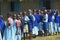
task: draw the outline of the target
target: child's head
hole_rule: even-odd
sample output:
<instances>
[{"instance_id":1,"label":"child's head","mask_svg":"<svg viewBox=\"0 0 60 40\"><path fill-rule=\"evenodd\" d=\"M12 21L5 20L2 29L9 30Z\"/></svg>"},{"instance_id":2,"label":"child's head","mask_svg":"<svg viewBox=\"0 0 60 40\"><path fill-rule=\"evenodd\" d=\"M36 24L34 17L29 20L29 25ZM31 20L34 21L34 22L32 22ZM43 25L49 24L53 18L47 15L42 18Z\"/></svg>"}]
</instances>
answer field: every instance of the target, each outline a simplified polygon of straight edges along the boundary
<instances>
[{"instance_id":1,"label":"child's head","mask_svg":"<svg viewBox=\"0 0 60 40\"><path fill-rule=\"evenodd\" d=\"M15 18L17 17L15 13L13 16L13 19L17 19Z\"/></svg>"},{"instance_id":2,"label":"child's head","mask_svg":"<svg viewBox=\"0 0 60 40\"><path fill-rule=\"evenodd\" d=\"M30 9L28 9L28 13L32 13L32 10Z\"/></svg>"},{"instance_id":3,"label":"child's head","mask_svg":"<svg viewBox=\"0 0 60 40\"><path fill-rule=\"evenodd\" d=\"M41 10L37 10L37 13L40 14L41 12Z\"/></svg>"},{"instance_id":4,"label":"child's head","mask_svg":"<svg viewBox=\"0 0 60 40\"><path fill-rule=\"evenodd\" d=\"M22 16L23 14L21 11L19 15Z\"/></svg>"},{"instance_id":5,"label":"child's head","mask_svg":"<svg viewBox=\"0 0 60 40\"><path fill-rule=\"evenodd\" d=\"M8 13L7 16L7 18L11 17L11 14Z\"/></svg>"},{"instance_id":6,"label":"child's head","mask_svg":"<svg viewBox=\"0 0 60 40\"><path fill-rule=\"evenodd\" d=\"M26 16L27 15L26 10L24 13L23 11L23 16Z\"/></svg>"},{"instance_id":7,"label":"child's head","mask_svg":"<svg viewBox=\"0 0 60 40\"><path fill-rule=\"evenodd\" d=\"M38 11L35 9L34 8L33 13L36 13Z\"/></svg>"}]
</instances>

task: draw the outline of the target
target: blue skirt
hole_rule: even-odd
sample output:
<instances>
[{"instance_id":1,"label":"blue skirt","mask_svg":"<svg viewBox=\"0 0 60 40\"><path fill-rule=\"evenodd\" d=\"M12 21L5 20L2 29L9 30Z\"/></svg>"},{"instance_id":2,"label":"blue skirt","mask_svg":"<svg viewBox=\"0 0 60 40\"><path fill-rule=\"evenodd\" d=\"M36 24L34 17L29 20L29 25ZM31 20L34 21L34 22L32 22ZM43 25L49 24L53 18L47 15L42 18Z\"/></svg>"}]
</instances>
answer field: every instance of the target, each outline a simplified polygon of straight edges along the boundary
<instances>
[{"instance_id":1,"label":"blue skirt","mask_svg":"<svg viewBox=\"0 0 60 40\"><path fill-rule=\"evenodd\" d=\"M49 30L48 29L48 22L43 22L43 29Z\"/></svg>"}]
</instances>

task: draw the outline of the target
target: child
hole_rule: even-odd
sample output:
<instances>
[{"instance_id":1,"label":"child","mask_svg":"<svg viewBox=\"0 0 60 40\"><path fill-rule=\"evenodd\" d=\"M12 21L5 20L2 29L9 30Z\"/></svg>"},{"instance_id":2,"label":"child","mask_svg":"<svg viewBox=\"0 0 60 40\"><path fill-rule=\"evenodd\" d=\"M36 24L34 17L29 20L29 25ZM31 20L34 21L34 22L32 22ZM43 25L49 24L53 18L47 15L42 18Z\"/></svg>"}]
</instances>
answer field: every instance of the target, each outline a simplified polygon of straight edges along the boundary
<instances>
[{"instance_id":1,"label":"child","mask_svg":"<svg viewBox=\"0 0 60 40\"><path fill-rule=\"evenodd\" d=\"M58 34L58 30L59 24L59 15L58 11L56 11L55 18L54 23L55 21L54 31L57 35Z\"/></svg>"},{"instance_id":2,"label":"child","mask_svg":"<svg viewBox=\"0 0 60 40\"><path fill-rule=\"evenodd\" d=\"M53 35L53 13L50 9L48 12L48 16L49 28L48 26L49 35Z\"/></svg>"},{"instance_id":3,"label":"child","mask_svg":"<svg viewBox=\"0 0 60 40\"><path fill-rule=\"evenodd\" d=\"M32 40L32 30L33 26L33 22L32 18L33 20L32 14L32 10L30 8L28 11L28 16L30 20L29 23L28 27L29 25L28 29L29 27L29 37L30 35L29 40Z\"/></svg>"},{"instance_id":4,"label":"child","mask_svg":"<svg viewBox=\"0 0 60 40\"><path fill-rule=\"evenodd\" d=\"M48 31L48 15L46 10L44 10L43 13L43 25L44 35L47 36L48 34L47 35Z\"/></svg>"},{"instance_id":5,"label":"child","mask_svg":"<svg viewBox=\"0 0 60 40\"><path fill-rule=\"evenodd\" d=\"M38 36L38 26L37 28L38 24L37 19L38 21L37 17L38 19L37 15L36 10L33 10L33 16L32 14L33 18L33 35L35 35L35 37Z\"/></svg>"},{"instance_id":6,"label":"child","mask_svg":"<svg viewBox=\"0 0 60 40\"><path fill-rule=\"evenodd\" d=\"M24 23L23 18L23 13L21 11L20 14L19 14L21 18L21 27L20 25L21 29L21 34L23 38L23 27Z\"/></svg>"},{"instance_id":7,"label":"child","mask_svg":"<svg viewBox=\"0 0 60 40\"><path fill-rule=\"evenodd\" d=\"M42 24L42 19L43 15L42 17L42 11L40 10L38 10L38 16L37 14L38 18L38 23L39 35L43 36L44 33L42 25L43 23Z\"/></svg>"},{"instance_id":8,"label":"child","mask_svg":"<svg viewBox=\"0 0 60 40\"><path fill-rule=\"evenodd\" d=\"M13 40L16 40L16 23L17 21L16 14L13 15L13 20L14 26L12 28L12 34Z\"/></svg>"},{"instance_id":9,"label":"child","mask_svg":"<svg viewBox=\"0 0 60 40\"><path fill-rule=\"evenodd\" d=\"M24 17L24 25L23 29L24 35L24 40L25 40L25 34L27 39L28 37L28 23L30 19L28 17L26 13L27 12L22 13L24 14L23 19Z\"/></svg>"},{"instance_id":10,"label":"child","mask_svg":"<svg viewBox=\"0 0 60 40\"><path fill-rule=\"evenodd\" d=\"M6 27L4 31L4 33L3 40L12 40L12 30L13 24L13 20L10 14L7 14L8 19L7 20Z\"/></svg>"},{"instance_id":11,"label":"child","mask_svg":"<svg viewBox=\"0 0 60 40\"><path fill-rule=\"evenodd\" d=\"M59 30L59 15L60 17L59 11L56 11L55 20L55 27L54 25L55 29L55 33L58 34Z\"/></svg>"},{"instance_id":12,"label":"child","mask_svg":"<svg viewBox=\"0 0 60 40\"><path fill-rule=\"evenodd\" d=\"M16 33L17 39L15 40L21 40L21 31L20 24L21 26L21 22L20 18L21 20L20 15L17 15L16 27Z\"/></svg>"}]
</instances>

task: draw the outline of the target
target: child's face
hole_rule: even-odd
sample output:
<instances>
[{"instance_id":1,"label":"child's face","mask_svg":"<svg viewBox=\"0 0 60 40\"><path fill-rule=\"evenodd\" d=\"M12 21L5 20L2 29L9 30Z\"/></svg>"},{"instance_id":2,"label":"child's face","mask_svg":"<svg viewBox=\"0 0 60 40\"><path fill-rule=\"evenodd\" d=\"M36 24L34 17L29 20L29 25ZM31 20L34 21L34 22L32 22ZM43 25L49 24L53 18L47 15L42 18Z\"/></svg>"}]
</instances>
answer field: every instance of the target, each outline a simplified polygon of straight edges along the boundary
<instances>
[{"instance_id":1,"label":"child's face","mask_svg":"<svg viewBox=\"0 0 60 40\"><path fill-rule=\"evenodd\" d=\"M25 15L28 13L24 12L24 16Z\"/></svg>"},{"instance_id":2,"label":"child's face","mask_svg":"<svg viewBox=\"0 0 60 40\"><path fill-rule=\"evenodd\" d=\"M43 13L45 12L41 11L42 14L45 14Z\"/></svg>"},{"instance_id":3,"label":"child's face","mask_svg":"<svg viewBox=\"0 0 60 40\"><path fill-rule=\"evenodd\" d=\"M39 11L38 9L38 13L41 13L40 9Z\"/></svg>"}]
</instances>

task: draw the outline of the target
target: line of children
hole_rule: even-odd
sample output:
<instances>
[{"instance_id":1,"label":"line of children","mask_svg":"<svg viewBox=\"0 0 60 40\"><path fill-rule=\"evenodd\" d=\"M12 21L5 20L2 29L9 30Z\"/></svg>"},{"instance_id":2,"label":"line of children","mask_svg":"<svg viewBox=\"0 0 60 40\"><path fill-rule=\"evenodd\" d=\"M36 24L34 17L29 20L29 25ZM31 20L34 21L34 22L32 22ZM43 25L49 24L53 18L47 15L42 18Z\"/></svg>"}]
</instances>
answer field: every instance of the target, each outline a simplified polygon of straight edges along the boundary
<instances>
[{"instance_id":1,"label":"line of children","mask_svg":"<svg viewBox=\"0 0 60 40\"><path fill-rule=\"evenodd\" d=\"M30 8L28 11L29 12L20 12L18 15L14 14L13 17L9 14L7 14L7 18L6 25L5 26L1 26L5 24L4 23L2 19L1 18L0 16L0 40L22 40L22 35L23 33L24 40L28 40L26 39L32 40L32 36L35 37L39 35L43 36L42 35L46 36L49 35L58 34L59 31L60 33L60 20L59 22L60 18L60 14L59 11L55 10L45 10L47 9L42 10L38 10L34 9L33 12ZM28 35L29 33L29 37ZM2 33L3 33L3 34L2 35Z\"/></svg>"}]
</instances>

